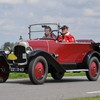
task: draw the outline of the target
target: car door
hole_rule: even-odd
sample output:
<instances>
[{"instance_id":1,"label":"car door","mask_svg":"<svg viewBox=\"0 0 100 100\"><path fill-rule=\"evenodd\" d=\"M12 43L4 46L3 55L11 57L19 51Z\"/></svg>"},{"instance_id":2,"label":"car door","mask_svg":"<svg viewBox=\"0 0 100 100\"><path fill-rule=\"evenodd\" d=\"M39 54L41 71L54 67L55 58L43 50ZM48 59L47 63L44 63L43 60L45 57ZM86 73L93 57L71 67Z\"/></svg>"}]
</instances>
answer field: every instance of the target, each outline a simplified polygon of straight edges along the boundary
<instances>
[{"instance_id":1,"label":"car door","mask_svg":"<svg viewBox=\"0 0 100 100\"><path fill-rule=\"evenodd\" d=\"M82 62L86 54L93 49L90 43L86 43L72 42L61 42L53 41L49 41L49 47L50 53L54 53L54 54L58 55L57 60L58 62L63 63L77 63Z\"/></svg>"}]
</instances>

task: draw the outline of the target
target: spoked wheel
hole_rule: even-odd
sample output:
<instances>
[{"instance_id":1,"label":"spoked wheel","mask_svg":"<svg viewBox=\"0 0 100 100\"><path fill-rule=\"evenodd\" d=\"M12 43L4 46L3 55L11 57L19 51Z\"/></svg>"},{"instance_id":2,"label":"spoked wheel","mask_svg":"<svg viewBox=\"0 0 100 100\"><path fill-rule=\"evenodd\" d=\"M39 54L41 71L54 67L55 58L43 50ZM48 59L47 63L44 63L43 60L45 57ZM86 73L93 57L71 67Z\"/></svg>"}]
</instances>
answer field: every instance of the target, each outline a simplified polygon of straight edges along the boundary
<instances>
[{"instance_id":1,"label":"spoked wheel","mask_svg":"<svg viewBox=\"0 0 100 100\"><path fill-rule=\"evenodd\" d=\"M99 61L97 57L92 57L90 60L88 67L89 71L86 72L86 74L87 78L91 81L96 81L98 78L100 74L100 66Z\"/></svg>"},{"instance_id":2,"label":"spoked wheel","mask_svg":"<svg viewBox=\"0 0 100 100\"><path fill-rule=\"evenodd\" d=\"M56 72L58 71L51 71L51 75L53 78L53 79L57 80L61 80L63 78L64 74L63 72L61 73Z\"/></svg>"},{"instance_id":3,"label":"spoked wheel","mask_svg":"<svg viewBox=\"0 0 100 100\"><path fill-rule=\"evenodd\" d=\"M43 84L45 81L47 77L48 71L48 66L47 62L45 58L41 56L40 56L36 58L30 62L29 67L29 74L30 80L31 80L33 84Z\"/></svg>"},{"instance_id":4,"label":"spoked wheel","mask_svg":"<svg viewBox=\"0 0 100 100\"><path fill-rule=\"evenodd\" d=\"M9 71L10 73L9 69L10 68L6 65L2 63L0 63L0 83L6 82L6 80L7 80L9 76Z\"/></svg>"}]
</instances>

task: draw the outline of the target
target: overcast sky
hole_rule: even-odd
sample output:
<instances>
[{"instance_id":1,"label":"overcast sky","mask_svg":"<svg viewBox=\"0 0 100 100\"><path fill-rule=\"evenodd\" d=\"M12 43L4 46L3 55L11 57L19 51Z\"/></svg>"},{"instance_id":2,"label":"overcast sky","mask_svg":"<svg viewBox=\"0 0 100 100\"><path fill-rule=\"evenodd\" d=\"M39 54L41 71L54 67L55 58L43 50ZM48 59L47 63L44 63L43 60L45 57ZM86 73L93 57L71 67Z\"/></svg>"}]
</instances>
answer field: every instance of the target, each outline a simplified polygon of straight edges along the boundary
<instances>
[{"instance_id":1,"label":"overcast sky","mask_svg":"<svg viewBox=\"0 0 100 100\"><path fill-rule=\"evenodd\" d=\"M61 25L65 24L70 27L70 32L74 35L76 39L92 39L98 42L100 42L100 0L0 0L0 45L7 41L14 42L15 42L19 40L19 36L22 35L24 39L28 39L28 25L35 23L49 22L53 22L60 23Z\"/></svg>"}]
</instances>

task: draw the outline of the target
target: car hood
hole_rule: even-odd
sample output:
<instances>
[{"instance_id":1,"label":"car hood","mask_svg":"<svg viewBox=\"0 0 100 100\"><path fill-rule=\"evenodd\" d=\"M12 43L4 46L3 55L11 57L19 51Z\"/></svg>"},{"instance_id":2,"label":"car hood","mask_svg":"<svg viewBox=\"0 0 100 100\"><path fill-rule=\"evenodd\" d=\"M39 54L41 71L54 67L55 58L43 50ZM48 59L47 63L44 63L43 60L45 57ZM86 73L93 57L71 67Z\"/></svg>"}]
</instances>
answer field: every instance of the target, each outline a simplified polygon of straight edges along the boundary
<instances>
[{"instance_id":1,"label":"car hood","mask_svg":"<svg viewBox=\"0 0 100 100\"><path fill-rule=\"evenodd\" d=\"M27 42L30 47L34 49L39 49L44 50L48 52L48 40L28 40Z\"/></svg>"}]
</instances>

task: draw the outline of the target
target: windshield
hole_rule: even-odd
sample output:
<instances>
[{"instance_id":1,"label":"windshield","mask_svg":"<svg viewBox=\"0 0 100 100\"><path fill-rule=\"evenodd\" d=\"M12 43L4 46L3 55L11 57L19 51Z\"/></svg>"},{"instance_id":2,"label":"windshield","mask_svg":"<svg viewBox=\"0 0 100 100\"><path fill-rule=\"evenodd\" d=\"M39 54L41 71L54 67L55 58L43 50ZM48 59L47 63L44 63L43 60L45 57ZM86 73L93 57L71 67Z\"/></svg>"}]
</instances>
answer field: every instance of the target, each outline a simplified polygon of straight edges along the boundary
<instances>
[{"instance_id":1,"label":"windshield","mask_svg":"<svg viewBox=\"0 0 100 100\"><path fill-rule=\"evenodd\" d=\"M51 23L47 24L49 23L46 23L42 24L34 24L29 26L29 38L32 39L43 38L47 38L45 37L46 33L45 35L45 29L46 27L50 27L51 29L51 33L57 37L59 32L59 25L54 23Z\"/></svg>"}]
</instances>

